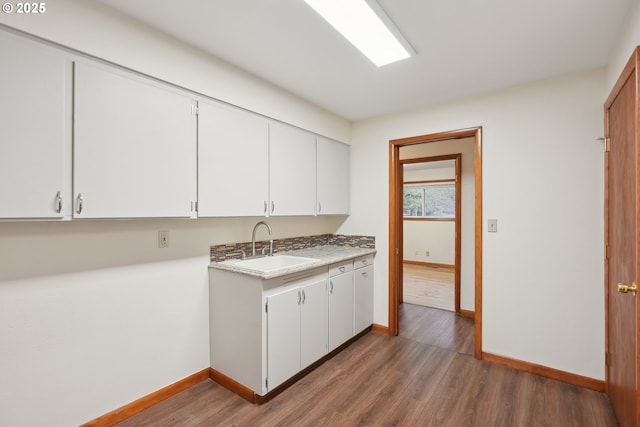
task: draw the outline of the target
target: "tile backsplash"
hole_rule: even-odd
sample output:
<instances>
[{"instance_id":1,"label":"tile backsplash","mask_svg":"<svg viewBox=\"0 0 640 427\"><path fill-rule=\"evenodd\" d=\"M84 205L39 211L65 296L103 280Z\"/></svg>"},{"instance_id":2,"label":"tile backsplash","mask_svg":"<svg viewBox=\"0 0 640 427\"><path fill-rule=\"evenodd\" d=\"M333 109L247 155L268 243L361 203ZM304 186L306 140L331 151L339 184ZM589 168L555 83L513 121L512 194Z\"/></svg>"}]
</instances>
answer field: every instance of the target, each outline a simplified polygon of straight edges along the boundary
<instances>
[{"instance_id":1,"label":"tile backsplash","mask_svg":"<svg viewBox=\"0 0 640 427\"><path fill-rule=\"evenodd\" d=\"M375 249L375 237L371 236L361 236L343 235L326 234L321 235L280 239L275 239L273 243L273 253L303 249L311 247L332 245L337 246L346 246L371 249ZM211 246L210 251L210 257L212 262L218 262L230 259L237 259L242 257L242 250L247 256L251 256L252 246L252 242L242 242ZM256 253L260 254L263 248L269 248L269 240L256 242Z\"/></svg>"}]
</instances>

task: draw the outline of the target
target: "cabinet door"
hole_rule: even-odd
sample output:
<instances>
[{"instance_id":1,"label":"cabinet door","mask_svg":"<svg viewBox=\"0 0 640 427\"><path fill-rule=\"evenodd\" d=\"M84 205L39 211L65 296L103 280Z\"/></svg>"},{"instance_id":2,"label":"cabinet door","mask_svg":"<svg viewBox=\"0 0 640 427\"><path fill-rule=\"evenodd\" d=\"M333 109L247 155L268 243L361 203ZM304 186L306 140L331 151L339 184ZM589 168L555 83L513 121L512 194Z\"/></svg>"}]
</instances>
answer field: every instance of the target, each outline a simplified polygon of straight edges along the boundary
<instances>
[{"instance_id":1,"label":"cabinet door","mask_svg":"<svg viewBox=\"0 0 640 427\"><path fill-rule=\"evenodd\" d=\"M350 146L322 137L317 137L317 213L320 215L328 215L349 214L350 210Z\"/></svg>"},{"instance_id":2,"label":"cabinet door","mask_svg":"<svg viewBox=\"0 0 640 427\"><path fill-rule=\"evenodd\" d=\"M268 190L268 122L266 118L227 105L200 102L198 118L198 217L262 216L267 214Z\"/></svg>"},{"instance_id":3,"label":"cabinet door","mask_svg":"<svg viewBox=\"0 0 640 427\"><path fill-rule=\"evenodd\" d=\"M192 98L169 87L127 72L97 64L75 63L74 100L74 194L76 200L73 217L84 218L186 217L196 216L193 207L197 194L197 147L195 131L196 120L192 112Z\"/></svg>"},{"instance_id":4,"label":"cabinet door","mask_svg":"<svg viewBox=\"0 0 640 427\"><path fill-rule=\"evenodd\" d=\"M316 187L316 158L315 139L314 135L294 127L277 122L270 122L269 150L270 160L269 174L270 178L270 215L274 216L293 215L315 215Z\"/></svg>"},{"instance_id":5,"label":"cabinet door","mask_svg":"<svg viewBox=\"0 0 640 427\"><path fill-rule=\"evenodd\" d=\"M328 332L327 325L328 321L327 282L325 279L302 287L302 299L300 321L301 326L300 369L303 369L327 354Z\"/></svg>"},{"instance_id":6,"label":"cabinet door","mask_svg":"<svg viewBox=\"0 0 640 427\"><path fill-rule=\"evenodd\" d=\"M353 336L353 331L354 325L353 321L354 311L354 292L353 273L351 272L335 276L329 279L329 351L333 350Z\"/></svg>"},{"instance_id":7,"label":"cabinet door","mask_svg":"<svg viewBox=\"0 0 640 427\"><path fill-rule=\"evenodd\" d=\"M0 36L0 51L3 55L0 71L0 115L2 124L0 130L0 218L62 218L65 212L61 202L70 200L70 184L66 184L66 172L70 162L70 150L65 150L67 114L66 90L66 61L62 53L1 31Z\"/></svg>"},{"instance_id":8,"label":"cabinet door","mask_svg":"<svg viewBox=\"0 0 640 427\"><path fill-rule=\"evenodd\" d=\"M271 390L295 374L300 370L300 307L302 296L300 288L295 288L267 297L267 364L268 390Z\"/></svg>"},{"instance_id":9,"label":"cabinet door","mask_svg":"<svg viewBox=\"0 0 640 427\"><path fill-rule=\"evenodd\" d=\"M355 335L373 324L373 266L366 267L354 270L354 285L355 305L354 328Z\"/></svg>"}]
</instances>

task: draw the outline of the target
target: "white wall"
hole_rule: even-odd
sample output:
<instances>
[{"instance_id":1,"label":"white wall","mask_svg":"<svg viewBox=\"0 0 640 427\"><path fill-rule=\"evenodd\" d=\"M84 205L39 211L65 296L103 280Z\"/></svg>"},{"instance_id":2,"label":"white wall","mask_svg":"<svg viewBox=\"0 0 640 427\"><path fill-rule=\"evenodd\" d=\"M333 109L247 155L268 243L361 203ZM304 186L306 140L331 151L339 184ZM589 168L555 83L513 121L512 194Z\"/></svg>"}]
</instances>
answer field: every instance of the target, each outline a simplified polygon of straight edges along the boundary
<instances>
[{"instance_id":1,"label":"white wall","mask_svg":"<svg viewBox=\"0 0 640 427\"><path fill-rule=\"evenodd\" d=\"M251 229L258 218L228 219L42 222L0 223L0 421L1 426L79 425L209 366L208 329L208 265L210 245L251 240ZM96 2L58 0L47 4L47 14L35 16L0 14L0 23L202 93L348 143L350 123L156 31L125 18ZM345 218L270 218L275 239L335 232ZM170 230L170 249L157 249L157 230Z\"/></svg>"},{"instance_id":2,"label":"white wall","mask_svg":"<svg viewBox=\"0 0 640 427\"><path fill-rule=\"evenodd\" d=\"M435 221L403 220L403 257L404 261L414 261L426 263L443 264L455 266L455 221Z\"/></svg>"},{"instance_id":3,"label":"white wall","mask_svg":"<svg viewBox=\"0 0 640 427\"><path fill-rule=\"evenodd\" d=\"M604 379L603 194L603 146L594 139L602 135L604 70L596 70L533 83L442 105L354 123L352 138L352 214L340 231L345 233L374 232L378 251L377 259L388 260L388 224L389 140L483 125L483 219L498 218L498 233L487 233L483 223L483 351L518 359L598 379ZM388 262L375 262L375 323L388 325Z\"/></svg>"}]
</instances>

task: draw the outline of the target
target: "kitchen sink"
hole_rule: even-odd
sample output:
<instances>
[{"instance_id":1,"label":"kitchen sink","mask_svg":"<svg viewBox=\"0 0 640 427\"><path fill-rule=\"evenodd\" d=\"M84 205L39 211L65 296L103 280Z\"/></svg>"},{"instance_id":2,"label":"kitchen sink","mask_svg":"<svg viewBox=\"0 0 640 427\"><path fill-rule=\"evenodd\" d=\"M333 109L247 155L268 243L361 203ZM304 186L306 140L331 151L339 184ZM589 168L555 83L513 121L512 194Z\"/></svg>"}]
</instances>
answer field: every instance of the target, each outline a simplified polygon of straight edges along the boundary
<instances>
[{"instance_id":1,"label":"kitchen sink","mask_svg":"<svg viewBox=\"0 0 640 427\"><path fill-rule=\"evenodd\" d=\"M273 256L269 256L239 260L230 260L221 262L221 264L225 264L232 265L239 268L258 272L267 273L286 268L292 268L322 261L318 259L288 255L275 255Z\"/></svg>"}]
</instances>

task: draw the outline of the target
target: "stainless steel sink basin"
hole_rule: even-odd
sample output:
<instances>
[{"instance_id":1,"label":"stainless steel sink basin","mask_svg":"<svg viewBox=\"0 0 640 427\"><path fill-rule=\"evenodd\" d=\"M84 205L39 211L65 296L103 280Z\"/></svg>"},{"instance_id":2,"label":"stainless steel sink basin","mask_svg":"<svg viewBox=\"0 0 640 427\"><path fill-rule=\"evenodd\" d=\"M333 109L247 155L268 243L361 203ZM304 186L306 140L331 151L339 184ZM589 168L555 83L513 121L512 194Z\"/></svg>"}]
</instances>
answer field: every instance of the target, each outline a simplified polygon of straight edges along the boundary
<instances>
[{"instance_id":1,"label":"stainless steel sink basin","mask_svg":"<svg viewBox=\"0 0 640 427\"><path fill-rule=\"evenodd\" d=\"M233 260L223 261L222 264L232 265L239 268L263 273L267 273L282 269L296 267L315 263L320 261L319 259L287 255L276 255L270 256L240 260Z\"/></svg>"}]
</instances>

